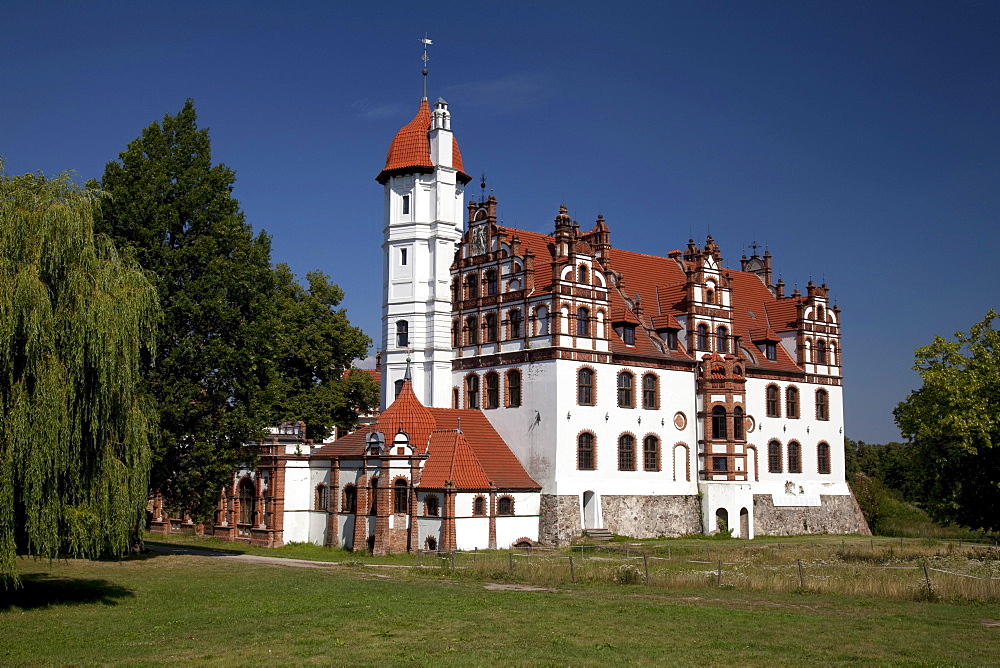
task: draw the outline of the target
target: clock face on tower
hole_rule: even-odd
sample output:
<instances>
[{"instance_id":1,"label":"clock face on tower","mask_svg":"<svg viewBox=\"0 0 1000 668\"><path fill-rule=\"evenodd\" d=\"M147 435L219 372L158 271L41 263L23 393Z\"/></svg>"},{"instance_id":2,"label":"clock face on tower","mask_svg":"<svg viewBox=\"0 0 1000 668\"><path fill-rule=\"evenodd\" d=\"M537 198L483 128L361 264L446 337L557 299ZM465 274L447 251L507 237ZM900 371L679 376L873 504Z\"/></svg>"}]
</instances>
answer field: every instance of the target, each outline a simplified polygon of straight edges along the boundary
<instances>
[{"instance_id":1,"label":"clock face on tower","mask_svg":"<svg viewBox=\"0 0 1000 668\"><path fill-rule=\"evenodd\" d=\"M481 255L486 253L487 239L487 231L485 225L479 225L473 229L472 234L471 254L474 256Z\"/></svg>"}]
</instances>

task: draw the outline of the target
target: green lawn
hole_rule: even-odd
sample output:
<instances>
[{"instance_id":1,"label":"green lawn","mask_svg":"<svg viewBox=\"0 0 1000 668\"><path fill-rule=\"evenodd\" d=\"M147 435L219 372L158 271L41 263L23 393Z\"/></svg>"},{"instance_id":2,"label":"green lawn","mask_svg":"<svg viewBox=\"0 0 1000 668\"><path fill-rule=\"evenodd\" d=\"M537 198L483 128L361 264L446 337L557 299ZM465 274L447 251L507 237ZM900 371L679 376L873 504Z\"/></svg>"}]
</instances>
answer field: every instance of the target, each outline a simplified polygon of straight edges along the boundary
<instances>
[{"instance_id":1,"label":"green lawn","mask_svg":"<svg viewBox=\"0 0 1000 668\"><path fill-rule=\"evenodd\" d=\"M453 580L444 572L433 577L394 569L326 568L320 569L236 563L215 558L178 555L147 555L120 562L21 562L25 589L0 593L0 660L4 663L260 663L388 664L405 663L458 665L479 664L799 664L820 662L992 664L1000 647L1000 628L988 625L1000 616L1000 605L861 600L822 594L759 594L735 590L667 590L609 585L561 586L555 592L487 591L482 582Z\"/></svg>"}]
</instances>

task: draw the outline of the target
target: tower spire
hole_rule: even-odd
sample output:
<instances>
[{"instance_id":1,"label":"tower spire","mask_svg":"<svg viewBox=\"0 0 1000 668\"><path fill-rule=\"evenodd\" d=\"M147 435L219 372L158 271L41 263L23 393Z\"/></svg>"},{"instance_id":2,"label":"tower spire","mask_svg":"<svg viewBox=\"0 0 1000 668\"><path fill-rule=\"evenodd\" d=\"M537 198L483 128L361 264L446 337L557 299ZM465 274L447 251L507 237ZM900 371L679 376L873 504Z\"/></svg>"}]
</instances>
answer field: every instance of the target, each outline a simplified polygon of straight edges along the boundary
<instances>
[{"instance_id":1,"label":"tower spire","mask_svg":"<svg viewBox=\"0 0 1000 668\"><path fill-rule=\"evenodd\" d=\"M429 61L429 57L427 53L427 46L432 44L432 40L427 37L427 33L425 31L425 37L420 39L423 44L423 56L422 54L423 66L422 72L423 80L423 95L422 100L427 100L427 77L428 73L427 62Z\"/></svg>"}]
</instances>

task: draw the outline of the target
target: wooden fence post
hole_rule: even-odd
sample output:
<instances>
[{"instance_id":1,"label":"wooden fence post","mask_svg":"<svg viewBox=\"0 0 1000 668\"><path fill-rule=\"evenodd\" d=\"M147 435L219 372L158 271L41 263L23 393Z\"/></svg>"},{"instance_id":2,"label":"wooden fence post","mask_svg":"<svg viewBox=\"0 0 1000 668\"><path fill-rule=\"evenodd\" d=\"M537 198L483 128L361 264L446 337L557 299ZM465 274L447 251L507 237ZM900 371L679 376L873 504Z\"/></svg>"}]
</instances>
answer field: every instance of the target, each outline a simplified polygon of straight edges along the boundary
<instances>
[{"instance_id":1,"label":"wooden fence post","mask_svg":"<svg viewBox=\"0 0 1000 668\"><path fill-rule=\"evenodd\" d=\"M718 562L718 567L717 586L721 587L722 581L722 562L720 559Z\"/></svg>"},{"instance_id":2,"label":"wooden fence post","mask_svg":"<svg viewBox=\"0 0 1000 668\"><path fill-rule=\"evenodd\" d=\"M569 558L569 562L571 574L571 582L575 583L575 570L574 563L572 555L570 555Z\"/></svg>"},{"instance_id":3,"label":"wooden fence post","mask_svg":"<svg viewBox=\"0 0 1000 668\"><path fill-rule=\"evenodd\" d=\"M804 580L804 573L802 560L798 558L797 563L798 568L799 588L801 589L805 589Z\"/></svg>"},{"instance_id":4,"label":"wooden fence post","mask_svg":"<svg viewBox=\"0 0 1000 668\"><path fill-rule=\"evenodd\" d=\"M650 585L650 580L648 564L648 556L644 553L643 556L645 575L646 585Z\"/></svg>"},{"instance_id":5,"label":"wooden fence post","mask_svg":"<svg viewBox=\"0 0 1000 668\"><path fill-rule=\"evenodd\" d=\"M510 552L509 553L509 572L512 577L514 573L514 556L512 551Z\"/></svg>"}]
</instances>

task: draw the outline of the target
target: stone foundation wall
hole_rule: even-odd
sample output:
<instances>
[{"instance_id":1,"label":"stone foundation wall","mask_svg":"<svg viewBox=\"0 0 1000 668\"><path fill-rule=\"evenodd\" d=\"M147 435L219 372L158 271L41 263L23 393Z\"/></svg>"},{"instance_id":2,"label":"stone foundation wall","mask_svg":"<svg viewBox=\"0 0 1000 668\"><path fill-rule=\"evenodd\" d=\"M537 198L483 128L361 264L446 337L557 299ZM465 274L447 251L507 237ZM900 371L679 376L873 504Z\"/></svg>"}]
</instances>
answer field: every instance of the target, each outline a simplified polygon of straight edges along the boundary
<instances>
[{"instance_id":1,"label":"stone foundation wall","mask_svg":"<svg viewBox=\"0 0 1000 668\"><path fill-rule=\"evenodd\" d=\"M568 545L572 539L582 534L582 519L580 511L580 497L576 495L553 495L541 494L540 499L538 536L540 544L559 546Z\"/></svg>"},{"instance_id":2,"label":"stone foundation wall","mask_svg":"<svg viewBox=\"0 0 1000 668\"><path fill-rule=\"evenodd\" d=\"M603 517L603 527L616 534L637 538L673 537L690 534L700 534L702 530L700 500L696 495L674 496L622 495L620 496L601 496L601 509Z\"/></svg>"},{"instance_id":3,"label":"stone foundation wall","mask_svg":"<svg viewBox=\"0 0 1000 668\"><path fill-rule=\"evenodd\" d=\"M772 497L768 495L754 495L754 531L757 536L780 536L823 533L834 534L856 533L866 535L872 534L853 495L847 496L822 495L820 507L774 507Z\"/></svg>"}]
</instances>

